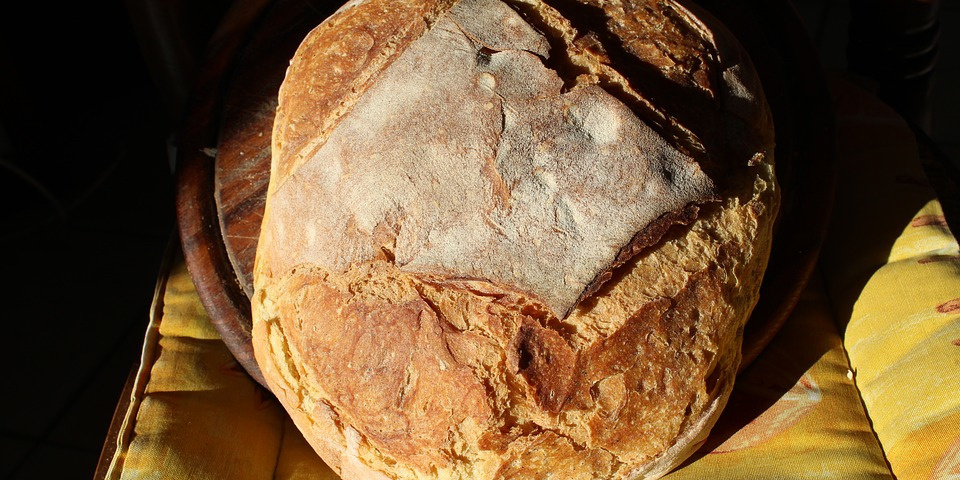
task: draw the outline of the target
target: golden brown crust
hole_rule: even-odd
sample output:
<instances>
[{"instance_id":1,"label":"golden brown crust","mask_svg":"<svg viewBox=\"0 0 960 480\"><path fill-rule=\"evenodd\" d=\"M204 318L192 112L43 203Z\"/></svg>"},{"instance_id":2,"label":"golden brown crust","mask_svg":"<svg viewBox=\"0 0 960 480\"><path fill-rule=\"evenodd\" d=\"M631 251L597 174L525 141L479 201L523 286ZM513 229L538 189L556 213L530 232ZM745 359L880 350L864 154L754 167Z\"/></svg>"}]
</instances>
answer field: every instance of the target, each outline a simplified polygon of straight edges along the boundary
<instances>
[{"instance_id":1,"label":"golden brown crust","mask_svg":"<svg viewBox=\"0 0 960 480\"><path fill-rule=\"evenodd\" d=\"M459 3L396 4L387 20L384 0L368 0L345 8L304 42L283 88L275 133L274 179L302 186L304 198L278 196L273 179L264 222L265 228L255 270L254 348L265 377L312 447L345 478L525 479L530 478L658 478L685 458L705 437L732 389L744 323L755 302L766 261L778 200L772 162L772 129L755 74L735 42L706 16L674 1L516 0L465 0ZM396 243L405 220L395 215L371 228L375 254L341 267L307 260L276 234L278 222L306 229L312 218L296 218L290 204L311 202L311 186L303 181L318 164L311 157L360 98L431 26L455 36L458 28L488 61L509 42L520 42L520 49L503 51L527 63L536 57L555 72L570 100L597 87L625 104L673 146L705 170L716 184L629 232L567 313L523 285L449 270L408 269L398 260ZM484 206L488 215L522 201L507 171L492 161L476 169L489 187ZM317 75L338 50L334 32L351 39L365 32L375 36L371 49L382 62L343 59L341 77ZM462 14L482 4L498 21ZM364 228L360 216L345 222L346 231ZM507 5L540 33L516 21ZM512 29L492 28L506 17ZM369 33L363 22L384 23Z\"/></svg>"},{"instance_id":2,"label":"golden brown crust","mask_svg":"<svg viewBox=\"0 0 960 480\"><path fill-rule=\"evenodd\" d=\"M289 278L283 289L297 294L281 296L277 304L277 313L285 331L305 333L287 335L320 390L324 392L330 403L354 421L350 422L361 434L387 451L421 468L450 461L442 452L450 430L470 419L478 424L486 424L491 414L483 387L469 369L457 362L448 345L459 332L445 331L436 311L408 285L396 283L384 287L395 289L396 298L358 298L349 294L349 289L372 288L361 284L370 278L389 283L390 275L369 271L368 277L348 286L347 293L328 285L323 276L303 268Z\"/></svg>"},{"instance_id":3,"label":"golden brown crust","mask_svg":"<svg viewBox=\"0 0 960 480\"><path fill-rule=\"evenodd\" d=\"M545 411L554 414L558 413L570 394L576 375L577 354L557 331L545 327L531 317L524 317L514 344L510 351L517 370L532 390L536 404Z\"/></svg>"},{"instance_id":4,"label":"golden brown crust","mask_svg":"<svg viewBox=\"0 0 960 480\"><path fill-rule=\"evenodd\" d=\"M729 323L716 299L722 295L718 268L711 266L692 275L672 300L663 298L644 305L615 333L588 348L581 356L573 394L570 400L571 407L583 410L595 409L597 414L588 421L591 439L597 446L615 453L622 459L651 458L666 450L681 433L690 412L700 412L717 395L718 377L726 366L719 366L714 360L723 338L731 335Z\"/></svg>"}]
</instances>

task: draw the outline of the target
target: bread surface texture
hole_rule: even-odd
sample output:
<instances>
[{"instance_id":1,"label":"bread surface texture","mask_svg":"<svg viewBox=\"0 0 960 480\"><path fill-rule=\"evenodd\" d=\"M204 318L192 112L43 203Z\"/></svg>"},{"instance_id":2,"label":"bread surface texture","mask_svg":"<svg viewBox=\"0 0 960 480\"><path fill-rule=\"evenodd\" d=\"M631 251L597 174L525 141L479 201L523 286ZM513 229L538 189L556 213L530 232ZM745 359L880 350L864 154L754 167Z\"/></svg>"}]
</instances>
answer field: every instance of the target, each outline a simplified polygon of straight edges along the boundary
<instances>
[{"instance_id":1,"label":"bread surface texture","mask_svg":"<svg viewBox=\"0 0 960 480\"><path fill-rule=\"evenodd\" d=\"M778 198L773 168L771 120L754 70L736 42L712 18L689 5L673 1L515 0L365 0L350 2L308 35L294 56L281 90L274 129L271 178L254 273L253 338L256 357L270 386L313 448L345 479L658 478L701 445L729 395L739 362L743 326L755 302L768 255Z\"/></svg>"}]
</instances>

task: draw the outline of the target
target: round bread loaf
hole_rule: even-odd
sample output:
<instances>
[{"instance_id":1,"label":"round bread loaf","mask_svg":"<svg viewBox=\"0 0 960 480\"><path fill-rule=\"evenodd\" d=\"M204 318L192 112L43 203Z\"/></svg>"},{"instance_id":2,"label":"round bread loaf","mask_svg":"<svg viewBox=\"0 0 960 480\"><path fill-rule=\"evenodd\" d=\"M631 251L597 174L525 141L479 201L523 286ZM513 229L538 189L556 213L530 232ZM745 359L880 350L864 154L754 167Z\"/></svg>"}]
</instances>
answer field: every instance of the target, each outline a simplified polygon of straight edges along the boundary
<instances>
[{"instance_id":1,"label":"round bread loaf","mask_svg":"<svg viewBox=\"0 0 960 480\"><path fill-rule=\"evenodd\" d=\"M658 478L701 445L729 396L740 359L742 328L756 301L768 255L778 199L772 156L772 125L756 74L741 48L717 22L691 5L673 0L353 0L308 35L293 59L280 92L274 131L271 176L254 274L253 337L256 358L268 383L313 448L345 479L615 479Z\"/></svg>"}]
</instances>

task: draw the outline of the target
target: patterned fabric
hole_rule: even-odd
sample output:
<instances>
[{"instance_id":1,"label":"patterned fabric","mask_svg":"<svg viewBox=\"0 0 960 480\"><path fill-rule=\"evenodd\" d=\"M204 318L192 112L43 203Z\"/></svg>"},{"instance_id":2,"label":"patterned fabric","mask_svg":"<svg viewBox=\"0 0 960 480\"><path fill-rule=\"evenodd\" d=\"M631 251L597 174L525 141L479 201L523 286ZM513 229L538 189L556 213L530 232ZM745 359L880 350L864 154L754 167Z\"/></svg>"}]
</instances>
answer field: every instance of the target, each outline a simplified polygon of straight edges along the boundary
<instances>
[{"instance_id":1,"label":"patterned fabric","mask_svg":"<svg viewBox=\"0 0 960 480\"><path fill-rule=\"evenodd\" d=\"M844 342L865 405L894 474L900 479L960 479L960 254L956 238L950 233L939 202L934 198L920 165L912 134L900 118L888 108L842 83L833 88L839 101L840 154L844 158L832 231L844 233L831 234L821 262L836 317L845 328Z\"/></svg>"},{"instance_id":2,"label":"patterned fabric","mask_svg":"<svg viewBox=\"0 0 960 480\"><path fill-rule=\"evenodd\" d=\"M827 478L860 479L954 479L960 476L960 310L960 252L917 162L917 148L910 131L893 113L851 85L837 83L841 171L834 225L821 259L820 270L803 295L797 309L767 350L739 378L732 398L702 450L667 478L780 479ZM336 475L320 461L273 398L248 378L227 351L205 314L181 259L170 272L162 295L163 311L150 325L141 373L107 479L176 478L217 479L336 479Z\"/></svg>"}]
</instances>

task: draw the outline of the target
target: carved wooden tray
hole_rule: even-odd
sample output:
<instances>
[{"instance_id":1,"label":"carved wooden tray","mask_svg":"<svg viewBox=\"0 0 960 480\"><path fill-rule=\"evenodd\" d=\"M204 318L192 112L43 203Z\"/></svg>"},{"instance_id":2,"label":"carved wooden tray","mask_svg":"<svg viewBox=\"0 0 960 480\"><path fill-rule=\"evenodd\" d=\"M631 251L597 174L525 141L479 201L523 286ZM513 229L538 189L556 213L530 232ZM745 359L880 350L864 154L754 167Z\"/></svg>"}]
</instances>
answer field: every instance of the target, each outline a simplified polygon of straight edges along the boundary
<instances>
[{"instance_id":1,"label":"carved wooden tray","mask_svg":"<svg viewBox=\"0 0 960 480\"><path fill-rule=\"evenodd\" d=\"M306 33L339 7L339 2L312 0L258 0L236 3L214 36L181 140L177 202L179 225L184 254L202 302L228 347L256 381L264 382L254 359L250 340L252 280L251 276L269 176L270 139L277 92L290 58ZM832 204L835 152L831 101L815 52L795 12L786 0L705 0L698 3L724 21L746 47L759 71L775 120L777 171L784 195L771 260L761 291L761 298L745 330L743 366L748 365L770 341L794 307L815 266Z\"/></svg>"}]
</instances>

